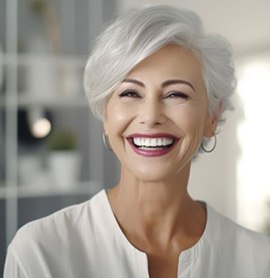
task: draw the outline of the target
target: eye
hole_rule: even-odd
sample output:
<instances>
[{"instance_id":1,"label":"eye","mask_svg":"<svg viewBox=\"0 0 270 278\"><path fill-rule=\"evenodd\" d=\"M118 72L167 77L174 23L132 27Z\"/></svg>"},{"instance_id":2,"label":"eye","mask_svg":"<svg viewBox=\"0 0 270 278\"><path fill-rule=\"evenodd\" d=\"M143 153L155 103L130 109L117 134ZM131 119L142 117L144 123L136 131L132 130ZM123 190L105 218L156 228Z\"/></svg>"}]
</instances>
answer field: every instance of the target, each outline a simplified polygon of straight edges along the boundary
<instances>
[{"instance_id":1,"label":"eye","mask_svg":"<svg viewBox=\"0 0 270 278\"><path fill-rule=\"evenodd\" d=\"M171 99L177 98L186 100L190 98L189 95L182 92L177 92L177 91L175 92L169 92L166 96L166 98Z\"/></svg>"},{"instance_id":2,"label":"eye","mask_svg":"<svg viewBox=\"0 0 270 278\"><path fill-rule=\"evenodd\" d=\"M135 98L140 98L140 96L136 91L130 90L126 90L121 93L119 95L120 98L124 97Z\"/></svg>"}]
</instances>

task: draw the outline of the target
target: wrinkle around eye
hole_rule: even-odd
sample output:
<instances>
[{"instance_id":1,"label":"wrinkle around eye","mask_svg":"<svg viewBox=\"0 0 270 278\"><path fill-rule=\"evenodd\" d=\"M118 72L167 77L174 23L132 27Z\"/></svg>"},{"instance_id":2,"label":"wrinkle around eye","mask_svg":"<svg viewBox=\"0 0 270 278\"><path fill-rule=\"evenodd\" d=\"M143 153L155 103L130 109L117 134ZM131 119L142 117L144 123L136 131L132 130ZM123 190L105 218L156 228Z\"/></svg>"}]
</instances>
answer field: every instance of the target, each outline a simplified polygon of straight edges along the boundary
<instances>
[{"instance_id":1,"label":"wrinkle around eye","mask_svg":"<svg viewBox=\"0 0 270 278\"><path fill-rule=\"evenodd\" d=\"M166 97L167 98L176 98L189 99L190 97L189 95L181 92L173 92L169 93Z\"/></svg>"},{"instance_id":2,"label":"wrinkle around eye","mask_svg":"<svg viewBox=\"0 0 270 278\"><path fill-rule=\"evenodd\" d=\"M178 91L174 92L170 92L166 95L165 95L163 99L164 99L164 101L171 103L181 103L181 104L186 102L190 100L191 99L190 95L182 92L177 92Z\"/></svg>"},{"instance_id":3,"label":"wrinkle around eye","mask_svg":"<svg viewBox=\"0 0 270 278\"><path fill-rule=\"evenodd\" d=\"M124 92L119 93L119 98L141 98L140 94L137 91L128 89L126 90L122 91Z\"/></svg>"}]
</instances>

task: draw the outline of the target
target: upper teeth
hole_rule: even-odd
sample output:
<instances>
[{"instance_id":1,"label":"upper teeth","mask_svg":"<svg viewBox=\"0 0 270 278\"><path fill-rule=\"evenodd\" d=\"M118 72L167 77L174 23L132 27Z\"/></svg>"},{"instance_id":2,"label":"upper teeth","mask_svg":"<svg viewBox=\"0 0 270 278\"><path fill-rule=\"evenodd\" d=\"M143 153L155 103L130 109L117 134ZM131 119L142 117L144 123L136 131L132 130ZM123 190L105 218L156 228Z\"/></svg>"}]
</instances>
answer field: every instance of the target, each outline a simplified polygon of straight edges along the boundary
<instances>
[{"instance_id":1,"label":"upper teeth","mask_svg":"<svg viewBox=\"0 0 270 278\"><path fill-rule=\"evenodd\" d=\"M173 139L171 138L133 138L133 141L135 145L140 146L152 147L165 146L169 145L173 143Z\"/></svg>"}]
</instances>

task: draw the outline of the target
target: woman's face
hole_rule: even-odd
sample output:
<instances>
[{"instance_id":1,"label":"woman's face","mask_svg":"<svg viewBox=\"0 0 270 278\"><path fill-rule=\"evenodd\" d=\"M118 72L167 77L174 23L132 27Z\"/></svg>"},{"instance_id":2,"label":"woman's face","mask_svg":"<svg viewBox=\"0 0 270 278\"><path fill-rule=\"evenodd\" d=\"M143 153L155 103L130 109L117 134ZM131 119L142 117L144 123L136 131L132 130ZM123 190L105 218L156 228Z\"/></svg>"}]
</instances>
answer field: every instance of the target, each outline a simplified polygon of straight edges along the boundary
<instances>
[{"instance_id":1,"label":"woman's face","mask_svg":"<svg viewBox=\"0 0 270 278\"><path fill-rule=\"evenodd\" d=\"M213 135L216 120L208 113L208 101L200 64L190 50L176 45L168 45L147 58L137 65L114 91L108 100L105 113L104 126L105 132L108 136L112 149L120 161L122 169L129 172L138 179L152 181L160 180L177 175L190 163L200 144L203 136L209 137Z\"/></svg>"}]
</instances>

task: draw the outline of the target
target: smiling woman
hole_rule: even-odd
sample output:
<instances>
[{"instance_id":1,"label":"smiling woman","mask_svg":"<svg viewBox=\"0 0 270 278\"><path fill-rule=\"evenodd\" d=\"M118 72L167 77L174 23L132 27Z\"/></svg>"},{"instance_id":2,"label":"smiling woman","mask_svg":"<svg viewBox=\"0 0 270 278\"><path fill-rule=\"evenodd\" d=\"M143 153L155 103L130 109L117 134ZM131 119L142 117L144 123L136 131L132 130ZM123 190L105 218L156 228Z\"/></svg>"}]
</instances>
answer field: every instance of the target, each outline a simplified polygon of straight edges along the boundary
<instances>
[{"instance_id":1,"label":"smiling woman","mask_svg":"<svg viewBox=\"0 0 270 278\"><path fill-rule=\"evenodd\" d=\"M20 229L9 247L4 277L170 277L245 278L258 277L265 278L270 276L270 240L266 237L245 229L219 214L206 203L193 200L188 193L189 177L192 161L200 148L207 151L205 141L215 136L216 127L222 122L224 111L231 108L230 97L234 90L235 82L229 44L222 37L204 34L200 20L194 12L161 6L131 11L118 19L101 34L88 60L85 71L85 87L92 111L103 121L105 142L119 159L121 166L120 181L109 190L103 190L88 201L65 209L45 218L33 222Z\"/></svg>"},{"instance_id":2,"label":"smiling woman","mask_svg":"<svg viewBox=\"0 0 270 278\"><path fill-rule=\"evenodd\" d=\"M127 168L143 180L155 177L156 181L163 181L162 173L168 177L178 177L184 167L189 167L189 163L200 145L202 136L211 137L218 122L217 115L209 114L207 96L201 70L201 65L191 52L183 47L171 44L162 48L139 63L115 89L107 101L104 119L104 128L115 154L121 162L123 172ZM143 143L139 148L135 143ZM156 142L155 146L149 145Z\"/></svg>"}]
</instances>

